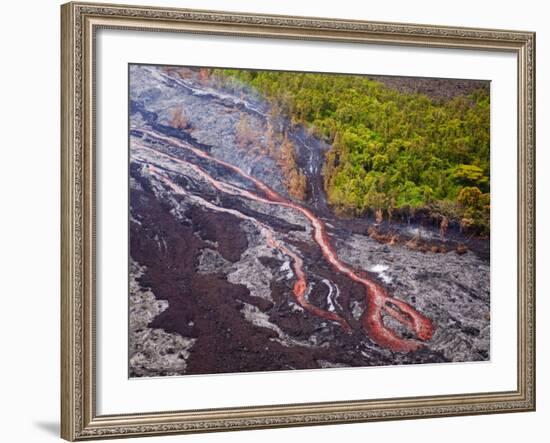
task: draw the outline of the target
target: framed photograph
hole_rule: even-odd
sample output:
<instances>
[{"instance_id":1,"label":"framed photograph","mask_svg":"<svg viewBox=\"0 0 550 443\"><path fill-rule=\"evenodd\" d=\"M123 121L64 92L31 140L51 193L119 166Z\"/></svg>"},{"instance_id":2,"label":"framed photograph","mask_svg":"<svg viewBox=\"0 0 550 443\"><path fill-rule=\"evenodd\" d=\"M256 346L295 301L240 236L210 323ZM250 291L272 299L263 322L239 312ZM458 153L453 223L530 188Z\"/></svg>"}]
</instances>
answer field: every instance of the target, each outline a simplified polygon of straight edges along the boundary
<instances>
[{"instance_id":1,"label":"framed photograph","mask_svg":"<svg viewBox=\"0 0 550 443\"><path fill-rule=\"evenodd\" d=\"M70 440L341 423L535 410L535 34L530 32L81 3L62 5L62 393L62 437Z\"/></svg>"}]
</instances>

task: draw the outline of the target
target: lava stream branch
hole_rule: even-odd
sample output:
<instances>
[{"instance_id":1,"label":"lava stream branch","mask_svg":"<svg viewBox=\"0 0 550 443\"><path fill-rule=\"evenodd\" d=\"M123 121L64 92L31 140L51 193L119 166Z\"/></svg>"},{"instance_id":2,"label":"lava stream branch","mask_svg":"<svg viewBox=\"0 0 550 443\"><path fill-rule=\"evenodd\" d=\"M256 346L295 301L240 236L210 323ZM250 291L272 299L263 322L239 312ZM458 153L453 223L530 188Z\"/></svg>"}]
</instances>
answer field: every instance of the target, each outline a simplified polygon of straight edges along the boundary
<instances>
[{"instance_id":1,"label":"lava stream branch","mask_svg":"<svg viewBox=\"0 0 550 443\"><path fill-rule=\"evenodd\" d=\"M413 332L419 340L424 341L429 340L433 333L433 326L432 321L403 301L390 296L384 288L373 280L361 276L348 265L340 260L328 237L324 223L309 210L285 198L259 180L232 164L213 157L205 152L179 140L148 130L139 130L145 135L154 140L164 142L174 147L178 147L194 153L197 156L222 166L234 172L254 184L256 188L263 193L264 197L232 185L219 182L203 171L208 176L211 183L220 183L217 188L225 193L229 191L250 199L268 204L275 204L299 211L307 218L313 229L313 238L320 248L324 257L336 271L345 275L349 278L365 287L367 308L362 317L362 325L372 340L382 346L394 351L405 352L413 351L421 347L421 343L417 341L403 338L384 324L383 313L389 315ZM191 164L173 156L145 147L176 162ZM295 288L295 294L298 300L298 294L302 291L301 287ZM305 299L305 285L301 296ZM198 166L192 165L201 170Z\"/></svg>"},{"instance_id":2,"label":"lava stream branch","mask_svg":"<svg viewBox=\"0 0 550 443\"><path fill-rule=\"evenodd\" d=\"M257 226L265 238L268 245L273 248L290 257L293 261L293 269L296 276L297 280L293 288L293 293L297 302L302 308L315 315L330 321L337 322L348 334L353 331L346 320L336 313L324 310L308 302L306 294L308 284L301 257L276 239L274 232L271 228L254 218L246 215L241 212L234 209L224 208L214 204L200 197L190 193L173 181L158 168L149 164L142 160L143 163L147 166L149 174L155 177L161 182L170 187L173 192L180 195L184 195L188 198L213 211L229 213L243 220L251 222ZM190 163L180 160L199 174L216 188L222 192L227 192L225 183L220 182L216 180L199 167ZM140 146L141 148L150 149L144 146Z\"/></svg>"}]
</instances>

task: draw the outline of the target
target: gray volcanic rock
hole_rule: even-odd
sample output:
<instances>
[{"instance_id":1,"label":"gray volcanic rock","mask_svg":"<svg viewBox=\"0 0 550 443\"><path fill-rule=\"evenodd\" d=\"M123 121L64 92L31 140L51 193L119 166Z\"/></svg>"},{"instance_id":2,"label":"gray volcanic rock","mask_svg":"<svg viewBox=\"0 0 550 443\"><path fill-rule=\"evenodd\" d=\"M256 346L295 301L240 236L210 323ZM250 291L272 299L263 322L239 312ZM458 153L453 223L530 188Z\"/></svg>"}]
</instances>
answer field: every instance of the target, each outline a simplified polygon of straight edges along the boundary
<instances>
[{"instance_id":1,"label":"gray volcanic rock","mask_svg":"<svg viewBox=\"0 0 550 443\"><path fill-rule=\"evenodd\" d=\"M390 247L378 243L366 236L352 235L344 241L337 241L338 253L342 259L357 268L368 270L380 278L390 293L414 306L430 318L435 319L436 326L434 335L429 344L430 349L441 353L450 361L474 361L489 359L490 329L490 292L489 263L479 258L472 251L462 255L452 252L445 254L425 253L408 249L401 244ZM385 321L399 331L404 332L401 325L388 317Z\"/></svg>"},{"instance_id":2,"label":"gray volcanic rock","mask_svg":"<svg viewBox=\"0 0 550 443\"><path fill-rule=\"evenodd\" d=\"M237 140L236 128L242 116L246 116L248 123L257 136L255 146L263 150L267 149L265 135L266 129L265 116L257 112L249 113L236 107L241 102L240 98L230 93L212 89L206 94L193 78L193 71L189 71L191 78L186 79L176 78L163 72L163 67L131 65L130 70L131 81L130 98L135 103L134 107L144 111L134 113L131 117L132 128L144 127L144 115L149 115L149 123L170 126L174 111L178 109L184 109L186 117L189 121L191 135L199 143L210 146L212 154L216 157L237 165L247 172L253 174L282 194L286 194L284 180L274 160L267 156L258 154L253 145L250 149L242 149ZM255 103L252 107L256 109L266 105ZM154 121L150 120L154 114Z\"/></svg>"},{"instance_id":3,"label":"gray volcanic rock","mask_svg":"<svg viewBox=\"0 0 550 443\"><path fill-rule=\"evenodd\" d=\"M206 274L227 273L227 271L230 267L232 263L227 260L216 250L208 248L204 248L199 258L199 262L197 268L198 273Z\"/></svg>"},{"instance_id":4,"label":"gray volcanic rock","mask_svg":"<svg viewBox=\"0 0 550 443\"><path fill-rule=\"evenodd\" d=\"M168 302L156 299L152 291L141 287L138 280L146 270L132 260L130 274L129 349L129 370L130 376L145 376L176 375L185 372L189 351L197 339L186 338L176 334L170 334L160 329L149 328L149 323L157 316L168 308Z\"/></svg>"}]
</instances>

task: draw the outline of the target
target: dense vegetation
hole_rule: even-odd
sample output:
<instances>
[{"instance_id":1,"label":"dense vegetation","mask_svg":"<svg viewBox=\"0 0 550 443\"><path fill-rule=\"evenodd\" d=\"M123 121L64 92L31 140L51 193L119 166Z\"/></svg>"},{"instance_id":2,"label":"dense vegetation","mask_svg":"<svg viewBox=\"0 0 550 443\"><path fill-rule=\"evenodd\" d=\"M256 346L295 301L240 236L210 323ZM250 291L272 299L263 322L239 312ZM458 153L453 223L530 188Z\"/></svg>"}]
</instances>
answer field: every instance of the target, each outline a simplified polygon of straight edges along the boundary
<instances>
[{"instance_id":1,"label":"dense vegetation","mask_svg":"<svg viewBox=\"0 0 550 443\"><path fill-rule=\"evenodd\" d=\"M489 159L489 95L487 90L479 89L467 96L458 96L450 100L436 102L425 95L404 93L385 87L382 83L360 76L258 71L225 70L216 74L241 80L252 86L268 99L277 112L290 117L293 124L301 124L333 145L326 157L324 168L324 180L328 201L337 213L355 215L378 210L390 217L397 212L410 214L422 207L436 218L453 220L479 232L489 232Z\"/></svg>"}]
</instances>

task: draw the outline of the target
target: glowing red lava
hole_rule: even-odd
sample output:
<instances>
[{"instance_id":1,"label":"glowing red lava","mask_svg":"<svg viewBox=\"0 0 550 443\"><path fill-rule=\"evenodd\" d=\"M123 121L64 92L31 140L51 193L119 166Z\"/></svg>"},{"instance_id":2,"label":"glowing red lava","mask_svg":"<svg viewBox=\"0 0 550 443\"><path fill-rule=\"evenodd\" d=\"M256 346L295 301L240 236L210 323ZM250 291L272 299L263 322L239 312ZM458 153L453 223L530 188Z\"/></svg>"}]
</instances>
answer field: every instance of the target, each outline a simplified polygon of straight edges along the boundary
<instances>
[{"instance_id":1,"label":"glowing red lava","mask_svg":"<svg viewBox=\"0 0 550 443\"><path fill-rule=\"evenodd\" d=\"M170 145L188 150L201 157L231 170L252 183L262 192L263 196L227 183L220 182L200 167L173 156L152 150L157 154L191 168L212 184L218 190L268 204L274 204L290 208L300 212L307 218L313 229L313 238L320 248L324 257L336 271L365 287L367 308L362 316L362 325L371 339L381 346L400 352L408 352L416 350L422 346L421 341L428 341L433 335L433 324L430 320L405 302L390 296L383 287L370 278L362 277L348 265L340 260L329 240L324 223L309 210L285 198L254 177L232 164L213 157L207 153L183 142L152 131L142 130L144 134L154 140L165 142ZM272 230L264 224L235 210L225 210L243 218L253 220L261 227L269 245L279 250L293 260L293 267L297 280L294 286L293 293L300 306L317 316L339 323L347 333L352 333L351 328L346 320L338 315L310 304L307 300L307 282L302 259L295 253L275 239ZM383 313L392 317L414 333L418 340L403 338L384 324ZM188 193L158 170L154 173L171 182L170 186L179 192ZM212 205L221 210L225 209ZM145 149L152 149L141 145Z\"/></svg>"}]
</instances>

